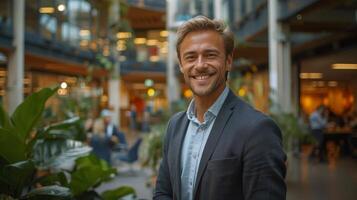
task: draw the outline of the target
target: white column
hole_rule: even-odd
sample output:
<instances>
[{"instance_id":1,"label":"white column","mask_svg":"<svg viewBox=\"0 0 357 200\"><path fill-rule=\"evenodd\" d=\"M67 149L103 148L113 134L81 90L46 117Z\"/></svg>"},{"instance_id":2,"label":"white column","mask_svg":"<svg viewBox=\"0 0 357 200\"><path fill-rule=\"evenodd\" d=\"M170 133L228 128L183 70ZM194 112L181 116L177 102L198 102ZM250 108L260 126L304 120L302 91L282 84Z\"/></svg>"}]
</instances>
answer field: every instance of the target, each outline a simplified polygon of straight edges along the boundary
<instances>
[{"instance_id":1,"label":"white column","mask_svg":"<svg viewBox=\"0 0 357 200\"><path fill-rule=\"evenodd\" d=\"M222 19L223 15L222 14L222 0L214 0L214 18L217 19Z\"/></svg>"},{"instance_id":2,"label":"white column","mask_svg":"<svg viewBox=\"0 0 357 200\"><path fill-rule=\"evenodd\" d=\"M114 56L115 56L115 59L114 68L110 75L110 81L109 79L108 89L109 105L113 110L113 115L112 120L119 128L120 126L120 93L121 95L120 86L120 63L119 58L120 54L117 50L116 48L116 44L112 44L111 48ZM120 5L119 1L115 0L112 0L110 8L110 12L109 19L110 25L117 23L119 23L120 17L119 12L120 14ZM112 31L112 35L115 37L116 33Z\"/></svg>"},{"instance_id":3,"label":"white column","mask_svg":"<svg viewBox=\"0 0 357 200\"><path fill-rule=\"evenodd\" d=\"M235 12L234 16L235 22L239 22L240 21L242 17L241 6L241 1L243 0L235 0L234 3Z\"/></svg>"},{"instance_id":4,"label":"white column","mask_svg":"<svg viewBox=\"0 0 357 200\"><path fill-rule=\"evenodd\" d=\"M14 35L13 44L13 51L10 53L9 58L7 82L6 96L5 100L9 113L13 113L17 106L22 102L24 97L23 92L24 65L24 25L25 17L24 19L25 9L25 0L14 0L13 5L13 14L14 12L13 18L14 18L13 22L14 32L13 37Z\"/></svg>"},{"instance_id":5,"label":"white column","mask_svg":"<svg viewBox=\"0 0 357 200\"><path fill-rule=\"evenodd\" d=\"M277 20L279 10L278 9L278 0L269 0L268 4L269 10L269 71L269 79L271 91L271 97L274 102L278 103L282 111L287 112L291 112L291 49L288 36L289 34L289 27L284 25Z\"/></svg>"},{"instance_id":6,"label":"white column","mask_svg":"<svg viewBox=\"0 0 357 200\"><path fill-rule=\"evenodd\" d=\"M176 53L175 43L176 39L176 32L175 34L176 29L174 16L176 11L176 8L177 0L170 0L168 1L167 2L167 30L169 31L168 40L168 49L167 68L166 73L167 91L167 95L170 108L171 108L172 103L180 99L180 85L178 80L175 74L176 58L177 58Z\"/></svg>"}]
</instances>

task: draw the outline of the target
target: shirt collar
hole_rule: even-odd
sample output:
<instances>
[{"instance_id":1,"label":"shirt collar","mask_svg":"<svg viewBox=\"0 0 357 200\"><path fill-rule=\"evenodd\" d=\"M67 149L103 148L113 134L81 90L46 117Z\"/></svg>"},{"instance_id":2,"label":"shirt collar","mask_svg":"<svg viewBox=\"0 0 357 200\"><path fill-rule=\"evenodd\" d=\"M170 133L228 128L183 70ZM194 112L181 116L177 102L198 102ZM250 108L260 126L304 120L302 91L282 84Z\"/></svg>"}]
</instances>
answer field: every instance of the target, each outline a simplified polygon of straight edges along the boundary
<instances>
[{"instance_id":1,"label":"shirt collar","mask_svg":"<svg viewBox=\"0 0 357 200\"><path fill-rule=\"evenodd\" d=\"M205 119L208 113L212 114L216 117L222 106L225 100L228 95L229 91L228 87L226 86L224 90L217 99L214 103L208 110L204 115ZM196 119L195 112L195 106L194 99L192 99L187 110L187 115L188 119L192 121ZM206 119L205 120L206 122Z\"/></svg>"}]
</instances>

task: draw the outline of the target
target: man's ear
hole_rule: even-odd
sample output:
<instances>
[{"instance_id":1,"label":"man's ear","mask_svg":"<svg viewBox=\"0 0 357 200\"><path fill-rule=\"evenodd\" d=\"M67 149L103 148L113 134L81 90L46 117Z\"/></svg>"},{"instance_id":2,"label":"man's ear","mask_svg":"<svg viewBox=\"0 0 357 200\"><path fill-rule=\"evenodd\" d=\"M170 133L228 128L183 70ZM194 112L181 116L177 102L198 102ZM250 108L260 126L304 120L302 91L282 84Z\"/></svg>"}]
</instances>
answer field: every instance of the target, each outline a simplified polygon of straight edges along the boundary
<instances>
[{"instance_id":1,"label":"man's ear","mask_svg":"<svg viewBox=\"0 0 357 200\"><path fill-rule=\"evenodd\" d=\"M226 59L226 71L231 71L232 70L233 60L233 53L231 54L229 54Z\"/></svg>"},{"instance_id":2,"label":"man's ear","mask_svg":"<svg viewBox=\"0 0 357 200\"><path fill-rule=\"evenodd\" d=\"M182 64L179 64L180 72L183 73L183 69L181 65Z\"/></svg>"}]
</instances>

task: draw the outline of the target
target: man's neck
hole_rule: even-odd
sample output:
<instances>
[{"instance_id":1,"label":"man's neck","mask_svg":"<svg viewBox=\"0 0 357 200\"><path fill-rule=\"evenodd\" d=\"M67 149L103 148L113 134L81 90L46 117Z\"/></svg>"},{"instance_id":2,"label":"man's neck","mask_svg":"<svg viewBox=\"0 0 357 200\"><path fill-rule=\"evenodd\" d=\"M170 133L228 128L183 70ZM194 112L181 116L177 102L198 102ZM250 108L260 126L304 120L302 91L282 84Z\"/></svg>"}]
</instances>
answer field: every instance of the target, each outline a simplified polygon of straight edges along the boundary
<instances>
[{"instance_id":1,"label":"man's neck","mask_svg":"<svg viewBox=\"0 0 357 200\"><path fill-rule=\"evenodd\" d=\"M223 92L225 88L225 87L222 88L220 92L215 93L214 95L208 98L207 96L195 96L195 113L197 118L201 123L204 122L204 115L208 110L214 103Z\"/></svg>"}]
</instances>

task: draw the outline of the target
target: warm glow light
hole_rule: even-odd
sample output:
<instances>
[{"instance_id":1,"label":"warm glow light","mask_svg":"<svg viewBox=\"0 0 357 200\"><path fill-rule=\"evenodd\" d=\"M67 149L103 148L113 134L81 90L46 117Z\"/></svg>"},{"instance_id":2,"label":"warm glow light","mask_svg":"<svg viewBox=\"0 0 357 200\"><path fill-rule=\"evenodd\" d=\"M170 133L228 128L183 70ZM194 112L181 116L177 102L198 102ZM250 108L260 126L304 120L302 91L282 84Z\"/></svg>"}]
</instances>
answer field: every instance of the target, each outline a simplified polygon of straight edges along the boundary
<instances>
[{"instance_id":1,"label":"warm glow light","mask_svg":"<svg viewBox=\"0 0 357 200\"><path fill-rule=\"evenodd\" d=\"M341 63L336 63L338 64L333 64L332 67L332 69L336 69L347 70L357 70L357 64L353 64Z\"/></svg>"},{"instance_id":2,"label":"warm glow light","mask_svg":"<svg viewBox=\"0 0 357 200\"><path fill-rule=\"evenodd\" d=\"M107 102L108 100L108 96L107 95L103 95L102 97L101 95L101 101L103 102Z\"/></svg>"},{"instance_id":3,"label":"warm glow light","mask_svg":"<svg viewBox=\"0 0 357 200\"><path fill-rule=\"evenodd\" d=\"M62 82L60 85L60 86L62 89L66 89L68 86L69 85L65 82Z\"/></svg>"},{"instance_id":4,"label":"warm glow light","mask_svg":"<svg viewBox=\"0 0 357 200\"><path fill-rule=\"evenodd\" d=\"M134 43L138 45L143 44L147 43L146 42L146 38L135 38L134 41Z\"/></svg>"},{"instance_id":5,"label":"warm glow light","mask_svg":"<svg viewBox=\"0 0 357 200\"><path fill-rule=\"evenodd\" d=\"M243 88L241 88L241 90L240 88L238 92L239 96L241 96L242 97L246 95L246 90Z\"/></svg>"},{"instance_id":6,"label":"warm glow light","mask_svg":"<svg viewBox=\"0 0 357 200\"><path fill-rule=\"evenodd\" d=\"M116 47L117 51L125 51L127 48L125 44L121 44L117 45L117 49Z\"/></svg>"},{"instance_id":7,"label":"warm glow light","mask_svg":"<svg viewBox=\"0 0 357 200\"><path fill-rule=\"evenodd\" d=\"M322 73L300 73L300 79L321 79L323 77Z\"/></svg>"},{"instance_id":8,"label":"warm glow light","mask_svg":"<svg viewBox=\"0 0 357 200\"><path fill-rule=\"evenodd\" d=\"M338 84L338 82L336 81L329 81L328 84L329 87L336 87Z\"/></svg>"},{"instance_id":9,"label":"warm glow light","mask_svg":"<svg viewBox=\"0 0 357 200\"><path fill-rule=\"evenodd\" d=\"M80 30L79 35L83 37L85 36L89 36L90 35L90 31L88 30L82 29L84 30Z\"/></svg>"},{"instance_id":10,"label":"warm glow light","mask_svg":"<svg viewBox=\"0 0 357 200\"><path fill-rule=\"evenodd\" d=\"M130 32L118 32L116 36L117 36L118 39L127 39L132 37L132 33Z\"/></svg>"},{"instance_id":11,"label":"warm glow light","mask_svg":"<svg viewBox=\"0 0 357 200\"><path fill-rule=\"evenodd\" d=\"M160 60L159 56L150 56L150 61L152 62L156 62Z\"/></svg>"},{"instance_id":12,"label":"warm glow light","mask_svg":"<svg viewBox=\"0 0 357 200\"><path fill-rule=\"evenodd\" d=\"M57 6L58 11L62 12L66 9L65 5L61 4Z\"/></svg>"},{"instance_id":13,"label":"warm glow light","mask_svg":"<svg viewBox=\"0 0 357 200\"><path fill-rule=\"evenodd\" d=\"M68 91L65 89L60 88L57 92L58 94L62 96L63 95L67 95Z\"/></svg>"},{"instance_id":14,"label":"warm glow light","mask_svg":"<svg viewBox=\"0 0 357 200\"><path fill-rule=\"evenodd\" d=\"M82 47L88 46L89 42L88 40L81 40L80 42L80 46L84 46Z\"/></svg>"},{"instance_id":15,"label":"warm glow light","mask_svg":"<svg viewBox=\"0 0 357 200\"><path fill-rule=\"evenodd\" d=\"M153 97L155 94L155 90L152 88L151 88L147 90L147 94L149 97Z\"/></svg>"},{"instance_id":16,"label":"warm glow light","mask_svg":"<svg viewBox=\"0 0 357 200\"><path fill-rule=\"evenodd\" d=\"M55 9L52 7L41 7L39 10L39 12L43 14L47 14L54 13Z\"/></svg>"},{"instance_id":17,"label":"warm glow light","mask_svg":"<svg viewBox=\"0 0 357 200\"><path fill-rule=\"evenodd\" d=\"M168 31L160 31L160 36L163 37L167 37L168 35Z\"/></svg>"},{"instance_id":18,"label":"warm glow light","mask_svg":"<svg viewBox=\"0 0 357 200\"><path fill-rule=\"evenodd\" d=\"M164 54L168 53L168 48L164 47L165 48L160 48L160 52Z\"/></svg>"},{"instance_id":19,"label":"warm glow light","mask_svg":"<svg viewBox=\"0 0 357 200\"><path fill-rule=\"evenodd\" d=\"M192 91L190 89L186 89L184 92L184 96L187 98L191 98L193 95Z\"/></svg>"},{"instance_id":20,"label":"warm glow light","mask_svg":"<svg viewBox=\"0 0 357 200\"><path fill-rule=\"evenodd\" d=\"M146 44L149 46L154 46L158 44L158 40L152 39L148 40L147 40Z\"/></svg>"}]
</instances>

